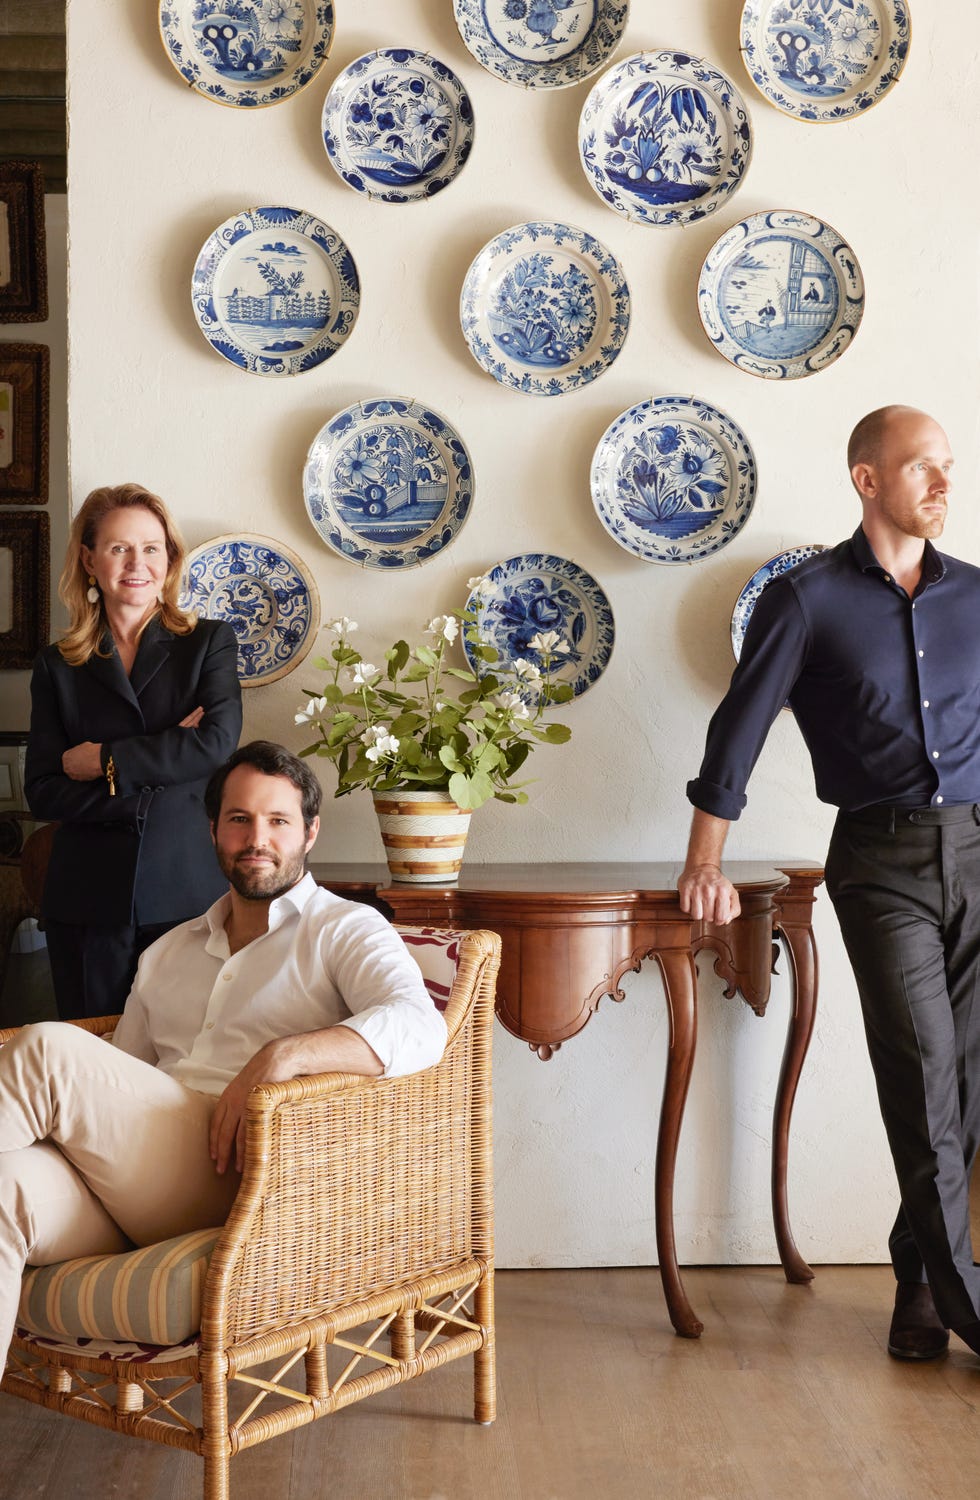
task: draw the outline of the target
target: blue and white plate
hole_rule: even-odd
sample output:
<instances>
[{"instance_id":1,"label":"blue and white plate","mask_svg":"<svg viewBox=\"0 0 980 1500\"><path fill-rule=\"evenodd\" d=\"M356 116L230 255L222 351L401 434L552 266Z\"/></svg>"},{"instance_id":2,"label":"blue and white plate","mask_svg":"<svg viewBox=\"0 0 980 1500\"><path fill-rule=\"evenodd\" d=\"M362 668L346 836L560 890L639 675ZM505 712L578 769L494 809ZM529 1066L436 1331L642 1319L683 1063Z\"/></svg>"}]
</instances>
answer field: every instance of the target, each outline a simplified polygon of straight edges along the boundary
<instances>
[{"instance_id":1,"label":"blue and white plate","mask_svg":"<svg viewBox=\"0 0 980 1500\"><path fill-rule=\"evenodd\" d=\"M590 90L579 123L579 152L588 181L603 201L630 220L647 225L689 224L715 211L741 185L752 154L752 135L746 106L735 84L722 72L688 53L671 51L637 53L608 69Z\"/></svg>"},{"instance_id":2,"label":"blue and white plate","mask_svg":"<svg viewBox=\"0 0 980 1500\"><path fill-rule=\"evenodd\" d=\"M609 599L595 578L569 559L546 554L529 554L512 557L490 569L486 575L494 591L487 596L470 594L466 608L479 607L479 639L497 649L501 661L490 668L474 657L471 642L463 640L470 667L479 674L493 672L522 658L540 666L541 654L528 644L535 636L554 631L561 638L554 655L559 665L554 672L555 681L571 683L575 696L583 694L599 678L608 663L614 643L614 621Z\"/></svg>"},{"instance_id":3,"label":"blue and white plate","mask_svg":"<svg viewBox=\"0 0 980 1500\"><path fill-rule=\"evenodd\" d=\"M642 401L617 417L600 440L593 457L591 480L593 503L602 525L622 547L649 562L692 562L717 552L737 535L750 515L756 489L756 467L753 452L744 433L728 415L697 397L668 396Z\"/></svg>"},{"instance_id":4,"label":"blue and white plate","mask_svg":"<svg viewBox=\"0 0 980 1500\"><path fill-rule=\"evenodd\" d=\"M775 106L800 120L824 123L852 118L880 101L900 75L906 61L910 38L909 10L905 0L747 0L742 9L740 43L746 70L763 95Z\"/></svg>"},{"instance_id":5,"label":"blue and white plate","mask_svg":"<svg viewBox=\"0 0 980 1500\"><path fill-rule=\"evenodd\" d=\"M406 203L435 195L457 176L470 155L474 131L473 112L469 96L457 76L441 62L424 52L401 48L373 52L359 58L339 75L327 94L322 117L323 141L332 165L350 188L385 203Z\"/></svg>"},{"instance_id":6,"label":"blue and white plate","mask_svg":"<svg viewBox=\"0 0 980 1500\"><path fill-rule=\"evenodd\" d=\"M591 382L614 362L623 347L630 321L630 294L620 263L609 250L585 231L560 222L522 223L498 235L483 248L468 269L461 294L460 315L464 335L475 360L500 383L531 395L557 396Z\"/></svg>"},{"instance_id":7,"label":"blue and white plate","mask_svg":"<svg viewBox=\"0 0 980 1500\"><path fill-rule=\"evenodd\" d=\"M243 688L267 684L294 670L308 654L319 628L320 606L317 588L300 559L283 543L253 534L227 534L211 540L192 551L186 559L186 581L180 604L206 618L230 622L238 641L238 674Z\"/></svg>"},{"instance_id":8,"label":"blue and white plate","mask_svg":"<svg viewBox=\"0 0 980 1500\"><path fill-rule=\"evenodd\" d=\"M395 569L420 565L443 550L453 540L469 513L474 493L473 467L468 451L453 426L442 416L413 399L391 398L355 404L341 412L321 429L308 452L303 481L307 513L322 539L345 558L364 567Z\"/></svg>"},{"instance_id":9,"label":"blue and white plate","mask_svg":"<svg viewBox=\"0 0 980 1500\"><path fill-rule=\"evenodd\" d=\"M334 35L334 8L330 0L237 0L160 0L159 21L161 36L169 58L187 84L207 98L228 106L259 108L282 101L308 85L328 56Z\"/></svg>"},{"instance_id":10,"label":"blue and white plate","mask_svg":"<svg viewBox=\"0 0 980 1500\"><path fill-rule=\"evenodd\" d=\"M192 288L194 312L201 330L215 351L243 370L267 376L293 375L313 368L336 353L353 329L360 303L359 277L350 251L339 235L312 214L288 207L271 206L243 210L220 225L205 242L195 264Z\"/></svg>"},{"instance_id":11,"label":"blue and white plate","mask_svg":"<svg viewBox=\"0 0 980 1500\"><path fill-rule=\"evenodd\" d=\"M824 544L808 544L791 548L771 558L757 569L742 589L734 606L731 623L731 643L736 662L740 659L745 633L753 610L765 587L775 579L825 549Z\"/></svg>"},{"instance_id":12,"label":"blue and white plate","mask_svg":"<svg viewBox=\"0 0 980 1500\"><path fill-rule=\"evenodd\" d=\"M604 65L619 42L629 16L629 0L453 0L456 23L465 45L481 65L503 81L526 88L558 88L580 83Z\"/></svg>"},{"instance_id":13,"label":"blue and white plate","mask_svg":"<svg viewBox=\"0 0 980 1500\"><path fill-rule=\"evenodd\" d=\"M743 371L768 379L794 379L817 373L835 361L848 348L859 327L864 311L864 280L855 252L836 230L819 219L802 213L782 210L756 213L729 229L710 249L700 273L697 304L705 331L720 353Z\"/></svg>"}]
</instances>

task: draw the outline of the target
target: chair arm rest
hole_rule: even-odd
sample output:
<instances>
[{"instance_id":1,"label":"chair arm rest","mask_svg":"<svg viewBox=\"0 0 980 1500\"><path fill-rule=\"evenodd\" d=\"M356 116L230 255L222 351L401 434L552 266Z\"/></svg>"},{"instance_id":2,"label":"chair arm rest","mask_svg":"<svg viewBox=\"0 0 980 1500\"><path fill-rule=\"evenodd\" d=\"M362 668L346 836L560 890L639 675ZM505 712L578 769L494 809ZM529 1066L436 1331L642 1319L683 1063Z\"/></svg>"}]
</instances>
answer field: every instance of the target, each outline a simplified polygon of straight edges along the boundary
<instances>
[{"instance_id":1,"label":"chair arm rest","mask_svg":"<svg viewBox=\"0 0 980 1500\"><path fill-rule=\"evenodd\" d=\"M96 1035L103 1036L111 1036L115 1029L121 1017L117 1015L80 1019L62 1023L75 1026ZM21 1031L23 1027L0 1029L0 1046L10 1040Z\"/></svg>"}]
</instances>

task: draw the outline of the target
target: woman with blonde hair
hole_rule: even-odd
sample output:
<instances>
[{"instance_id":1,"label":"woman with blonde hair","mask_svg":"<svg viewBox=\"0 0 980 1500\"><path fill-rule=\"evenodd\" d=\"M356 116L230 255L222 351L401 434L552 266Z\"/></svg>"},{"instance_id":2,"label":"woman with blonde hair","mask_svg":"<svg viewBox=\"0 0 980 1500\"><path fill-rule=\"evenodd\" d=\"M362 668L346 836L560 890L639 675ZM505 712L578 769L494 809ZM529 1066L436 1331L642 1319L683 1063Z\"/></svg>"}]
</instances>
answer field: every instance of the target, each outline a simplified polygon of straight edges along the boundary
<instances>
[{"instance_id":1,"label":"woman with blonde hair","mask_svg":"<svg viewBox=\"0 0 980 1500\"><path fill-rule=\"evenodd\" d=\"M202 797L207 780L238 744L242 719L235 636L227 623L196 619L178 606L184 546L162 500L138 484L99 487L88 496L73 521L59 593L70 615L63 638L39 653L32 677L32 711L25 780L30 809L38 819L58 821L41 907L61 1019L117 1013L123 1008L142 949L176 923L200 914L227 889L213 853Z\"/></svg>"}]
</instances>

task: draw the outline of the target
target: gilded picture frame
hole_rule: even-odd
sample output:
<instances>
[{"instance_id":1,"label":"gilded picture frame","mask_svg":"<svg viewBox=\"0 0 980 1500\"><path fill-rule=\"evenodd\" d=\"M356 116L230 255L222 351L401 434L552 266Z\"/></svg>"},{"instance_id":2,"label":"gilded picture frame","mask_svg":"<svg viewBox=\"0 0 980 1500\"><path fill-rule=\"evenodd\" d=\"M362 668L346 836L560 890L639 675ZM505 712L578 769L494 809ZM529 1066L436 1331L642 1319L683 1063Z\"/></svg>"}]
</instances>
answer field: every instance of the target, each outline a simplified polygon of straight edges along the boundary
<instances>
[{"instance_id":1,"label":"gilded picture frame","mask_svg":"<svg viewBox=\"0 0 980 1500\"><path fill-rule=\"evenodd\" d=\"M50 353L45 345L0 341L0 504L46 504L48 495Z\"/></svg>"},{"instance_id":2,"label":"gilded picture frame","mask_svg":"<svg viewBox=\"0 0 980 1500\"><path fill-rule=\"evenodd\" d=\"M44 322L48 317L47 273L43 171L39 162L28 160L0 160L0 323Z\"/></svg>"},{"instance_id":3,"label":"gilded picture frame","mask_svg":"<svg viewBox=\"0 0 980 1500\"><path fill-rule=\"evenodd\" d=\"M0 670L29 669L37 653L46 642L48 633L50 528L47 512L0 512Z\"/></svg>"}]
</instances>

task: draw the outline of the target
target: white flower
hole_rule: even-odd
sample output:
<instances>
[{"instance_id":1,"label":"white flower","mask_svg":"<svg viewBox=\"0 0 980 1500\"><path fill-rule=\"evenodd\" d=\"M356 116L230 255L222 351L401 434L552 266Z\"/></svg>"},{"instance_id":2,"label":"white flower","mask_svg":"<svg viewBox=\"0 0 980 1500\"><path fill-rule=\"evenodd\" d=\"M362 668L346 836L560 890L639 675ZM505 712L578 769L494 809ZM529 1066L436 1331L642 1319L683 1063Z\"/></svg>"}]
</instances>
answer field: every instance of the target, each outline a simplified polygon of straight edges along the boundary
<instances>
[{"instance_id":1,"label":"white flower","mask_svg":"<svg viewBox=\"0 0 980 1500\"><path fill-rule=\"evenodd\" d=\"M350 673L352 684L356 686L370 686L370 679L378 674L378 669L375 665L362 661L354 666Z\"/></svg>"},{"instance_id":2,"label":"white flower","mask_svg":"<svg viewBox=\"0 0 980 1500\"><path fill-rule=\"evenodd\" d=\"M538 632L528 643L530 649L545 654L554 654L558 648L564 644L560 635L556 631Z\"/></svg>"},{"instance_id":3,"label":"white flower","mask_svg":"<svg viewBox=\"0 0 980 1500\"><path fill-rule=\"evenodd\" d=\"M446 702L441 699L436 699L434 703L434 711L438 712L444 710L447 706Z\"/></svg>"},{"instance_id":4,"label":"white flower","mask_svg":"<svg viewBox=\"0 0 980 1500\"><path fill-rule=\"evenodd\" d=\"M498 707L515 720L527 720L530 716L527 705L517 692L507 691L497 695L494 700Z\"/></svg>"},{"instance_id":5,"label":"white flower","mask_svg":"<svg viewBox=\"0 0 980 1500\"><path fill-rule=\"evenodd\" d=\"M325 710L328 700L324 697L318 697L309 699L305 709L296 713L294 720L296 725L304 724L312 721Z\"/></svg>"},{"instance_id":6,"label":"white flower","mask_svg":"<svg viewBox=\"0 0 980 1500\"><path fill-rule=\"evenodd\" d=\"M370 761L375 762L396 754L399 748L399 739L376 727L374 731L376 736L374 743L367 748L365 752L366 758ZM362 736L363 740L367 736Z\"/></svg>"},{"instance_id":7,"label":"white flower","mask_svg":"<svg viewBox=\"0 0 980 1500\"><path fill-rule=\"evenodd\" d=\"M512 669L517 677L529 683L535 683L541 680L541 671L536 664L525 658L516 658L512 664Z\"/></svg>"},{"instance_id":8,"label":"white flower","mask_svg":"<svg viewBox=\"0 0 980 1500\"><path fill-rule=\"evenodd\" d=\"M496 586L490 578L485 575L478 575L467 580L467 588L480 599L492 598L496 591Z\"/></svg>"},{"instance_id":9,"label":"white flower","mask_svg":"<svg viewBox=\"0 0 980 1500\"><path fill-rule=\"evenodd\" d=\"M459 632L459 625L457 620L454 616L445 615L433 617L426 628L426 633L445 640L449 645L454 642Z\"/></svg>"},{"instance_id":10,"label":"white flower","mask_svg":"<svg viewBox=\"0 0 980 1500\"><path fill-rule=\"evenodd\" d=\"M340 636L346 636L358 630L358 623L344 616L327 622L327 628Z\"/></svg>"}]
</instances>

